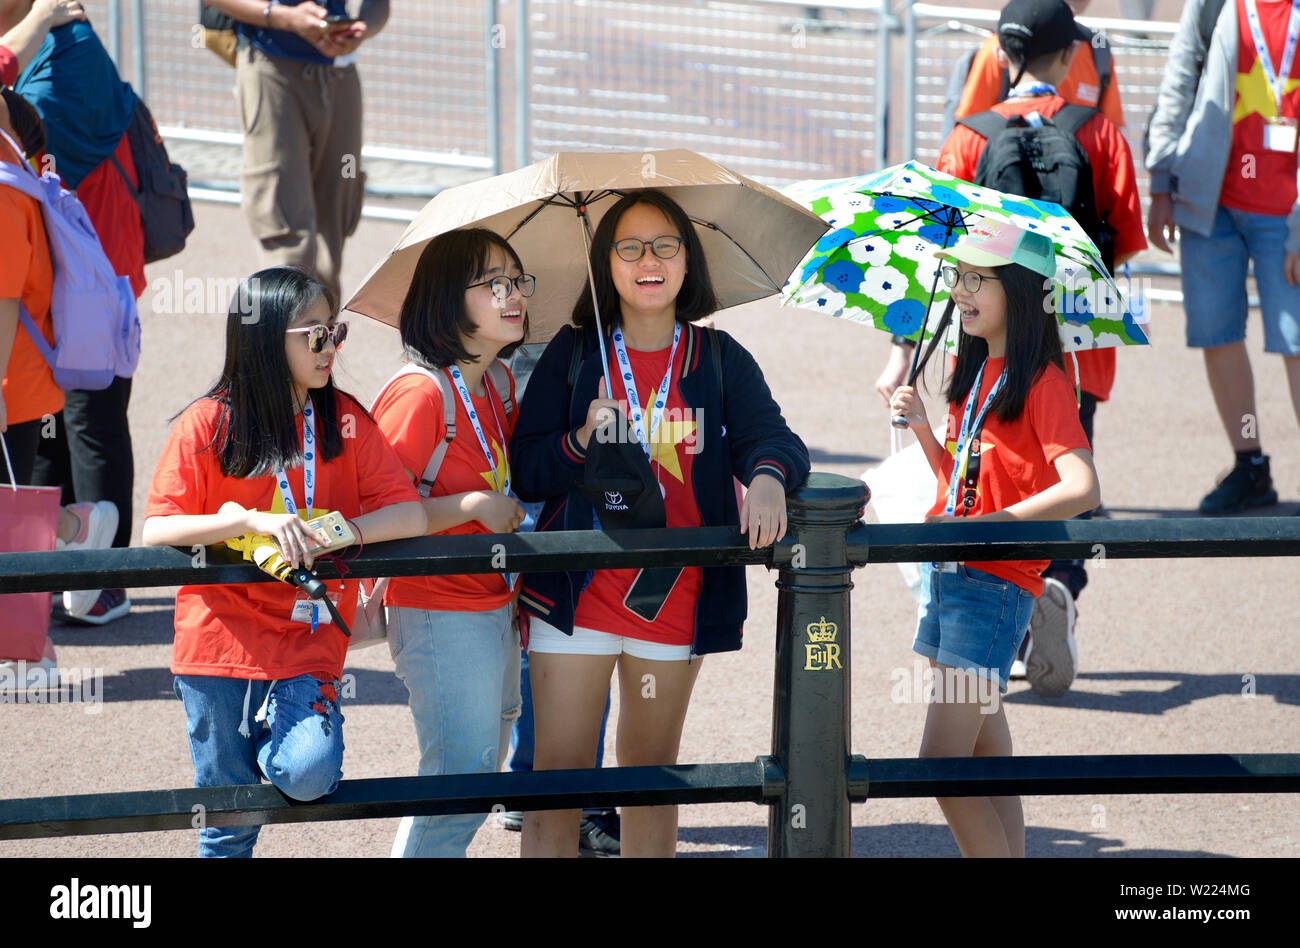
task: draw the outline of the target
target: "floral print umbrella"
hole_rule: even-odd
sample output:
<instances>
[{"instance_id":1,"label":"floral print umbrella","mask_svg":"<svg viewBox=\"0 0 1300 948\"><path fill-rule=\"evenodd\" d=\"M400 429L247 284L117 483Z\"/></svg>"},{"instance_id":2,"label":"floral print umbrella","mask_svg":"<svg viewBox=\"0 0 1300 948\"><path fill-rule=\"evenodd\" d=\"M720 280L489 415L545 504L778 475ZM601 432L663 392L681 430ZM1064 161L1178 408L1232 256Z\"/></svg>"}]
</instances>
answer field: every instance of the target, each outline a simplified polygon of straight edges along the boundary
<instances>
[{"instance_id":1,"label":"floral print umbrella","mask_svg":"<svg viewBox=\"0 0 1300 948\"><path fill-rule=\"evenodd\" d=\"M1146 335L1129 310L1090 237L1061 206L980 187L913 161L854 178L801 182L784 188L782 192L827 220L831 229L812 247L782 289L783 303L865 323L890 333L921 340L933 336L949 293L939 279L939 262L933 252L949 245L979 221L992 220L1050 236L1056 253L1057 271L1051 290L1058 317L1063 351L1149 343ZM945 346L955 350L956 333L949 333Z\"/></svg>"}]
</instances>

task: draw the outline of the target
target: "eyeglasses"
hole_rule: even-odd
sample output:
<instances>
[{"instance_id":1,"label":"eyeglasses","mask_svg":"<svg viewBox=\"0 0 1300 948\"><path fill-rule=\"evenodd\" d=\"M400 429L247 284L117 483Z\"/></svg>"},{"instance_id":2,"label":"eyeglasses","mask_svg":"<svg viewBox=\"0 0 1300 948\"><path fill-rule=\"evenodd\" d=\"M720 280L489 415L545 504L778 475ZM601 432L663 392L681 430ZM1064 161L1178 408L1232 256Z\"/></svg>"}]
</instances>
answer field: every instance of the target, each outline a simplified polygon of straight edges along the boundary
<instances>
[{"instance_id":1,"label":"eyeglasses","mask_svg":"<svg viewBox=\"0 0 1300 948\"><path fill-rule=\"evenodd\" d=\"M307 334L307 342L309 350L314 354L318 354L323 351L327 339L332 340L333 344L336 349L342 346L347 336L349 323L345 321L340 321L331 326L318 324L311 326L288 329L287 333L300 333Z\"/></svg>"},{"instance_id":2,"label":"eyeglasses","mask_svg":"<svg viewBox=\"0 0 1300 948\"><path fill-rule=\"evenodd\" d=\"M621 259L627 262L637 262L644 256L645 250L648 246L655 257L665 260L675 257L680 250L685 238L674 236L664 235L655 238L651 241L643 241L637 238L629 237L612 244L613 249Z\"/></svg>"},{"instance_id":3,"label":"eyeglasses","mask_svg":"<svg viewBox=\"0 0 1300 948\"><path fill-rule=\"evenodd\" d=\"M489 286L494 297L499 300L506 300L511 294L513 288L517 288L522 296L526 298L531 297L535 291L536 283L536 277L525 274L512 279L506 276L499 276L467 286L466 290L480 286Z\"/></svg>"},{"instance_id":4,"label":"eyeglasses","mask_svg":"<svg viewBox=\"0 0 1300 948\"><path fill-rule=\"evenodd\" d=\"M983 280L999 280L999 277L983 275L974 271L968 271L961 273L955 266L947 265L941 267L941 273L944 284L947 288L952 289L956 287L960 275L963 287L968 294L974 294L978 292Z\"/></svg>"}]
</instances>

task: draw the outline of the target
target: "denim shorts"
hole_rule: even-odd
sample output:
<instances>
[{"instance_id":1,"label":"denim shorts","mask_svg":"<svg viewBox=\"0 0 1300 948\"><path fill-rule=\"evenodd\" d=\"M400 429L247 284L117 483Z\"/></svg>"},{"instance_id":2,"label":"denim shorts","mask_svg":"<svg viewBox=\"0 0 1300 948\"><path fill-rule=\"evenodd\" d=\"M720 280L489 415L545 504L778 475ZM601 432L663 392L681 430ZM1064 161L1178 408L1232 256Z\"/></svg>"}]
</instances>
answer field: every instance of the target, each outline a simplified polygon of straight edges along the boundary
<instances>
[{"instance_id":1,"label":"denim shorts","mask_svg":"<svg viewBox=\"0 0 1300 948\"><path fill-rule=\"evenodd\" d=\"M921 600L918 609L918 626L912 650L939 663L975 673L998 685L1000 693L1005 693L1011 665L1028 630L1035 600L1030 593L1013 583L988 573L959 564L922 563L921 568Z\"/></svg>"},{"instance_id":2,"label":"denim shorts","mask_svg":"<svg viewBox=\"0 0 1300 948\"><path fill-rule=\"evenodd\" d=\"M1239 342L1245 338L1247 315L1247 262L1252 260L1263 320L1265 351L1290 356L1300 355L1300 286L1289 285L1284 277L1285 245L1288 236L1287 217L1252 213L1218 206L1211 235L1206 237L1184 228L1179 231L1182 288L1186 315L1186 339L1189 347L1211 348Z\"/></svg>"}]
</instances>

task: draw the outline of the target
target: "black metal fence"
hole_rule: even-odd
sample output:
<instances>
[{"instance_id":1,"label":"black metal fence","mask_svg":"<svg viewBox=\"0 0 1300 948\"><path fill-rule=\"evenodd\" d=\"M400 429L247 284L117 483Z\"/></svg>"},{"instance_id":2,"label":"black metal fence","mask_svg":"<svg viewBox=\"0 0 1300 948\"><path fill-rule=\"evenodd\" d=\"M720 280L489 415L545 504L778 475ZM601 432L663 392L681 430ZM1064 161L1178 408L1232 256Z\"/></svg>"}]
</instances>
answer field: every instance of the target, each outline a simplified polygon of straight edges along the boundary
<instances>
[{"instance_id":1,"label":"black metal fence","mask_svg":"<svg viewBox=\"0 0 1300 948\"><path fill-rule=\"evenodd\" d=\"M328 797L306 803L291 801L270 785L150 791L0 800L0 840L191 828L200 812L209 825L245 825L489 811L750 801L770 807L768 856L849 856L852 802L885 797L1300 791L1300 754L1089 756L982 758L870 759L850 752L850 592L852 570L870 563L1021 559L1207 557L1300 555L1300 518L1164 519L1155 520L867 525L857 518L870 493L861 482L816 472L789 498L789 537L773 547L752 552L735 528L560 533L424 538L376 545L348 566L353 577L499 572L502 551L512 572L597 568L712 566L761 563L779 571L772 752L751 762L350 780ZM275 581L222 547L187 551L170 548L0 554L0 592ZM318 575L336 578L332 564L320 563Z\"/></svg>"}]
</instances>

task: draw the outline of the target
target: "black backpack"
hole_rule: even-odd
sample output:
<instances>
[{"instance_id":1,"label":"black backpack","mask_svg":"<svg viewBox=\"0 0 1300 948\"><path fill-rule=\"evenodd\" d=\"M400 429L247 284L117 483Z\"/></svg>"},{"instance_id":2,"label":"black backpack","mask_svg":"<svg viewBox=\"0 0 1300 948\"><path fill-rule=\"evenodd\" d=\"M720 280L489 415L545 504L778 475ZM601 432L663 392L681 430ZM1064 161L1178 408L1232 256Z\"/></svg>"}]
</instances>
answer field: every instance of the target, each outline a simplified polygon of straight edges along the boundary
<instances>
[{"instance_id":1,"label":"black backpack","mask_svg":"<svg viewBox=\"0 0 1300 948\"><path fill-rule=\"evenodd\" d=\"M969 50L958 59L950 76L945 96L944 110L939 134L940 142L945 141L957 122L955 115L965 88L978 46ZM1104 33L1100 33L1084 28L1089 34L1088 40L1098 77L1098 104L1099 106L1113 77L1113 56L1109 42ZM1001 73L1001 87L997 100L1003 102L1009 93L1010 75L1005 68Z\"/></svg>"},{"instance_id":2,"label":"black backpack","mask_svg":"<svg viewBox=\"0 0 1300 948\"><path fill-rule=\"evenodd\" d=\"M1097 210L1090 159L1075 137L1080 128L1098 113L1098 109L1068 104L1050 118L1043 117L1042 126L1034 127L1021 115L1006 116L990 111L966 117L959 122L988 140L977 165L974 183L1008 193L1058 203L1071 214L1097 246L1108 269L1113 268L1114 234Z\"/></svg>"},{"instance_id":3,"label":"black backpack","mask_svg":"<svg viewBox=\"0 0 1300 948\"><path fill-rule=\"evenodd\" d=\"M144 251L146 264L173 256L184 248L187 236L194 228L193 212L187 189L187 174L182 167L171 162L153 117L144 102L137 96L136 108L127 131L127 137L139 185L138 189L133 186L123 167L114 156L110 157L139 208L144 235Z\"/></svg>"}]
</instances>

